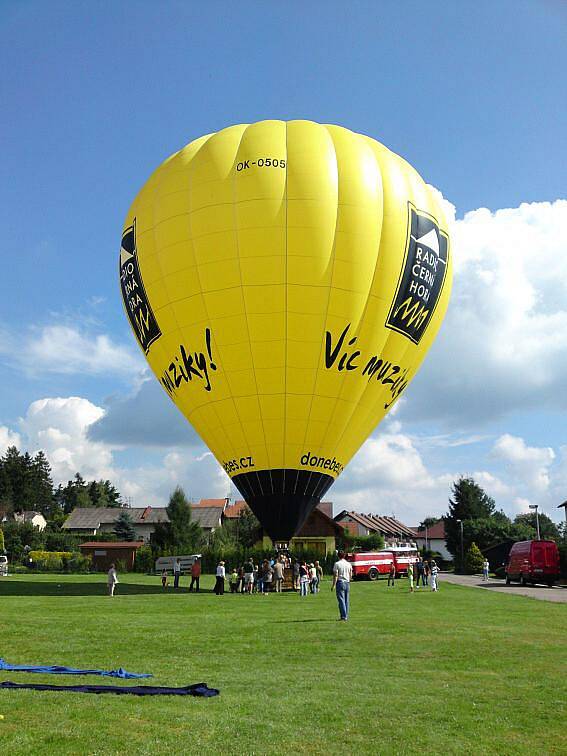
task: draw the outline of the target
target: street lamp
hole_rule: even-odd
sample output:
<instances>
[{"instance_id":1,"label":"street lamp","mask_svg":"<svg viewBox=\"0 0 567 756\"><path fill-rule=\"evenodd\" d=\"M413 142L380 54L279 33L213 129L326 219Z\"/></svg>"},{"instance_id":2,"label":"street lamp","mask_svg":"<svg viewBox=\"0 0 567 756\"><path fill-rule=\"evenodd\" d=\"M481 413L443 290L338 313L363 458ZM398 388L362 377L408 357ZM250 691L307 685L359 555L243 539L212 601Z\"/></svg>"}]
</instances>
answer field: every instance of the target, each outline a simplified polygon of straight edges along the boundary
<instances>
[{"instance_id":1,"label":"street lamp","mask_svg":"<svg viewBox=\"0 0 567 756\"><path fill-rule=\"evenodd\" d=\"M564 510L566 523L565 524L564 537L567 542L567 500L560 505L559 504L558 508L563 508Z\"/></svg>"},{"instance_id":2,"label":"street lamp","mask_svg":"<svg viewBox=\"0 0 567 756\"><path fill-rule=\"evenodd\" d=\"M461 519L457 519L457 521L460 525L460 535L461 557L461 570L464 570L464 545L463 526L463 522Z\"/></svg>"},{"instance_id":3,"label":"street lamp","mask_svg":"<svg viewBox=\"0 0 567 756\"><path fill-rule=\"evenodd\" d=\"M536 516L536 526L537 540L540 540L540 530L539 525L538 506L540 505L535 504L533 505L529 505L529 509L535 510Z\"/></svg>"}]
</instances>

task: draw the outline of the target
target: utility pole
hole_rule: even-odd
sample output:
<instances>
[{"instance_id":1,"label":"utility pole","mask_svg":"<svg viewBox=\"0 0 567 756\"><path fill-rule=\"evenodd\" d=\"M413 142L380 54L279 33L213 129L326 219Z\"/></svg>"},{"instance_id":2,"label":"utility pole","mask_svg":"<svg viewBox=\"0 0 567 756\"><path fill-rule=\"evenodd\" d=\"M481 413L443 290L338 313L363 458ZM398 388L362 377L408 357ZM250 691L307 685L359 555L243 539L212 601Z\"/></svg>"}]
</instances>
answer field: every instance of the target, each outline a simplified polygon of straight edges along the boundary
<instances>
[{"instance_id":1,"label":"utility pole","mask_svg":"<svg viewBox=\"0 0 567 756\"><path fill-rule=\"evenodd\" d=\"M559 508L564 508L565 520L564 538L567 543L567 501L566 501L562 503L562 504L557 507Z\"/></svg>"},{"instance_id":2,"label":"utility pole","mask_svg":"<svg viewBox=\"0 0 567 756\"><path fill-rule=\"evenodd\" d=\"M539 505L535 504L536 505L529 505L529 509L535 510L536 516L536 526L537 540L540 540L540 531L539 522L538 509Z\"/></svg>"},{"instance_id":3,"label":"utility pole","mask_svg":"<svg viewBox=\"0 0 567 756\"><path fill-rule=\"evenodd\" d=\"M461 562L461 570L464 571L464 540L463 523L462 519L457 519L457 521L460 525L460 540Z\"/></svg>"}]
</instances>

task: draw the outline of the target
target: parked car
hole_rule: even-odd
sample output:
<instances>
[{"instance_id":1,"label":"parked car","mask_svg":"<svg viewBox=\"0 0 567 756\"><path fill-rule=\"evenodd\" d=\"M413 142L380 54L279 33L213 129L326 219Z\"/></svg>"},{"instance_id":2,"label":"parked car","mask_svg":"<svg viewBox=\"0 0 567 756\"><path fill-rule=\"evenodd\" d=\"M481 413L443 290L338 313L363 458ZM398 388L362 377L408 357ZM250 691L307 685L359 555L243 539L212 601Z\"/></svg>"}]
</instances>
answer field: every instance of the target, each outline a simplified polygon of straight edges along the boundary
<instances>
[{"instance_id":1,"label":"parked car","mask_svg":"<svg viewBox=\"0 0 567 756\"><path fill-rule=\"evenodd\" d=\"M506 583L510 584L511 580L518 581L523 585L528 584L545 583L551 587L560 574L560 561L558 548L555 542L547 540L529 540L515 543L511 549L506 567Z\"/></svg>"},{"instance_id":2,"label":"parked car","mask_svg":"<svg viewBox=\"0 0 567 756\"><path fill-rule=\"evenodd\" d=\"M6 576L8 573L8 557L4 555L0 555L0 576Z\"/></svg>"}]
</instances>

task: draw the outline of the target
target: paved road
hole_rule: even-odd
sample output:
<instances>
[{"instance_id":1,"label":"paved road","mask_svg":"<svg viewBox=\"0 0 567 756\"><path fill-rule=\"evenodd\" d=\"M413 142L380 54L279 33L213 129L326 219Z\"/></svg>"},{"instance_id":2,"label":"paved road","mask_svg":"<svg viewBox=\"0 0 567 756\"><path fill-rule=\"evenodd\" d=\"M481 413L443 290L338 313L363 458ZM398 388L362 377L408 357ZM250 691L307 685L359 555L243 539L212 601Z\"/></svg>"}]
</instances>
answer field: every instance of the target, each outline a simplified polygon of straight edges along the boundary
<instances>
[{"instance_id":1,"label":"paved road","mask_svg":"<svg viewBox=\"0 0 567 756\"><path fill-rule=\"evenodd\" d=\"M471 576L467 575L456 575L452 573L442 573L440 577L440 583L442 588L442 582L449 582L454 584L491 590L501 593L526 596L537 599L561 603L567 603L567 586L555 586L552 588L536 586L536 587L529 586L523 587L516 583L510 585L506 585L505 581L493 578L490 579L486 582L483 581L481 576L475 575Z\"/></svg>"}]
</instances>

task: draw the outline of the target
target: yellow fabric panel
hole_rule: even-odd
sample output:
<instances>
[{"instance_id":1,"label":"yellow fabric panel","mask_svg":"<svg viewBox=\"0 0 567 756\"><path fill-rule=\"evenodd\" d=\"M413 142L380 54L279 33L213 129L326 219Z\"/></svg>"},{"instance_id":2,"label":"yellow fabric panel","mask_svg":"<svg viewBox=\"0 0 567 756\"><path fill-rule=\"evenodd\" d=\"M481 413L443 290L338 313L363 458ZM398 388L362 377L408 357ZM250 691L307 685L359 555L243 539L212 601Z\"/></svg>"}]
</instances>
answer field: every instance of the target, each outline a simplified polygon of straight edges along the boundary
<instances>
[{"instance_id":1,"label":"yellow fabric panel","mask_svg":"<svg viewBox=\"0 0 567 756\"><path fill-rule=\"evenodd\" d=\"M153 173L133 203L126 218L120 270L125 307L136 337L160 383L231 476L243 471L240 462L249 458L255 469L314 469L302 461L307 453L345 465L406 388L435 338L448 304L451 287L451 259L446 220L437 198L410 165L375 140L340 127L301 121L272 121L234 126L196 140L169 158ZM337 470L323 469L336 478Z\"/></svg>"}]
</instances>

